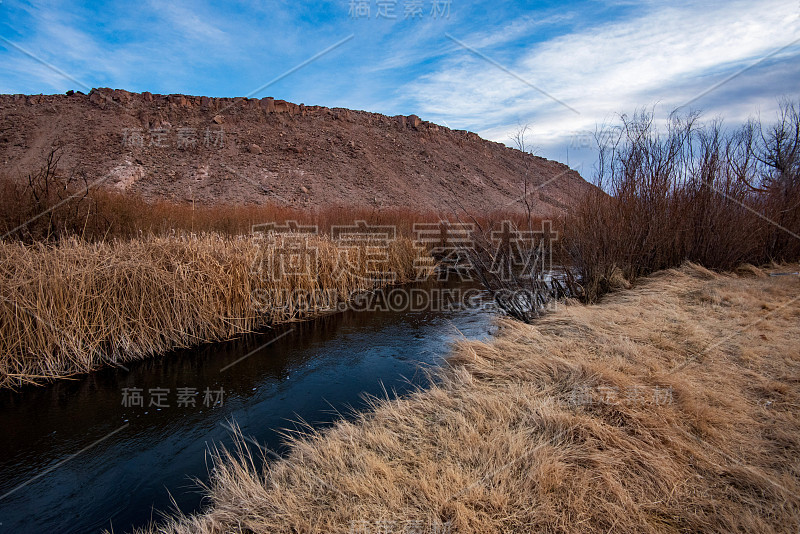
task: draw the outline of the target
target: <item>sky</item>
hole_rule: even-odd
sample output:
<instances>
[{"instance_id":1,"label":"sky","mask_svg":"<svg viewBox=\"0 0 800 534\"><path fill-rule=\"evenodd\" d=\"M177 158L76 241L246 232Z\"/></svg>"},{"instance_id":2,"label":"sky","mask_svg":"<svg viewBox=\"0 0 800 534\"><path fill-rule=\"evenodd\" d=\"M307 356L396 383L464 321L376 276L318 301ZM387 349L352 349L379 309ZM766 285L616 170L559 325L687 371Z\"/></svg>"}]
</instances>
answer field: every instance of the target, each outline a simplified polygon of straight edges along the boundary
<instances>
[{"instance_id":1,"label":"sky","mask_svg":"<svg viewBox=\"0 0 800 534\"><path fill-rule=\"evenodd\" d=\"M617 123L619 115L647 107L663 118L674 110L700 110L707 119L720 118L734 126L752 117L774 118L780 97L800 99L800 0L779 0L700 2L637 0L538 1L532 2L441 0L220 1L188 0L120 2L0 0L0 93L59 93L101 86L165 94L178 93L224 97L272 97L310 105L360 109L392 115L409 113L450 128L472 130L487 139L512 145L511 136L527 124L527 143L538 155L565 162L590 180L595 153L591 134L598 126Z\"/></svg>"}]
</instances>

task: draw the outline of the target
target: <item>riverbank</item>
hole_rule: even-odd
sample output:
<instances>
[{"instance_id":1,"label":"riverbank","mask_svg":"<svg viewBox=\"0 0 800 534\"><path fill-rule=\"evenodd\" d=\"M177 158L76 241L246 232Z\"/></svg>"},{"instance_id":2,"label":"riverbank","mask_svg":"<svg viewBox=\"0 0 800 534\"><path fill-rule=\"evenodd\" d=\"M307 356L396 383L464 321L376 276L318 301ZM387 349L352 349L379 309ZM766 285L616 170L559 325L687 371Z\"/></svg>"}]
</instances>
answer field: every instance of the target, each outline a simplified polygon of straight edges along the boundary
<instances>
[{"instance_id":1,"label":"riverbank","mask_svg":"<svg viewBox=\"0 0 800 534\"><path fill-rule=\"evenodd\" d=\"M406 237L377 245L369 243L344 246L321 234L301 237L297 234L234 236L215 234L184 235L89 242L71 238L54 245L0 242L0 388L43 382L159 354L177 348L226 339L270 325L302 319L334 310L352 294L415 279L415 270L425 266L427 253ZM377 259L372 248L379 247Z\"/></svg>"},{"instance_id":2,"label":"riverbank","mask_svg":"<svg viewBox=\"0 0 800 534\"><path fill-rule=\"evenodd\" d=\"M216 460L208 495L210 508L204 515L177 518L148 532L400 532L411 527L423 532L629 532L794 532L800 520L800 414L800 358L796 340L800 338L800 281L796 275L769 277L767 271L798 271L797 265L765 270L750 268L726 276L689 264L642 279L633 290L611 294L596 306L566 305L531 326L505 320L495 341L460 343L434 386L394 401L375 401L373 411L319 433L296 437L291 454L261 470L252 460L260 451L222 453Z\"/></svg>"}]
</instances>

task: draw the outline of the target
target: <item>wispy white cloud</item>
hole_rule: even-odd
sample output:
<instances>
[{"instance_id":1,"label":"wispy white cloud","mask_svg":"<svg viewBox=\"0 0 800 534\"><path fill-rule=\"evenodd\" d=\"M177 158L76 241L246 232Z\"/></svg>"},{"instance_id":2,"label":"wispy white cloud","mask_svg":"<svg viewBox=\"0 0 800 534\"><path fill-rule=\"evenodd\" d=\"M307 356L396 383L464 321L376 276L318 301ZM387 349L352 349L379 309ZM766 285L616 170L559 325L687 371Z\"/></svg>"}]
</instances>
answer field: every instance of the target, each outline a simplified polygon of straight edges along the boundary
<instances>
[{"instance_id":1,"label":"wispy white cloud","mask_svg":"<svg viewBox=\"0 0 800 534\"><path fill-rule=\"evenodd\" d=\"M730 74L800 36L797 14L799 7L794 1L767 0L760 2L727 2L698 6L688 3L668 5L652 3L638 10L638 15L609 24L601 24L518 49L516 59L507 63L507 67L581 112L578 116L501 70L465 50L458 50L434 72L404 87L427 116L471 128L492 140L507 141L519 121L532 122L539 141L548 144L563 142L577 130L592 129L615 113L658 103L663 110L673 109ZM740 116L743 106L753 111L753 103L763 103L766 94L774 101L774 87L765 87L747 94L740 94L736 102L719 100L722 90L699 99L694 105L725 113L734 107L733 115ZM797 80L797 68L786 68L798 54L800 46L795 46L774 57L785 76ZM468 44L492 41L483 33L459 37ZM732 80L729 85L734 86L743 80Z\"/></svg>"},{"instance_id":2,"label":"wispy white cloud","mask_svg":"<svg viewBox=\"0 0 800 534\"><path fill-rule=\"evenodd\" d=\"M470 45L480 49L492 47L512 42L521 38L529 38L536 32L543 28L551 28L577 19L578 14L574 11L569 10L568 6L563 6L558 13L538 14L532 14L507 21L498 28L489 29L485 28L480 29L470 35Z\"/></svg>"},{"instance_id":3,"label":"wispy white cloud","mask_svg":"<svg viewBox=\"0 0 800 534\"><path fill-rule=\"evenodd\" d=\"M287 17L286 13L270 17L263 13L237 11L230 6L219 6L201 2L144 2L139 5L111 2L99 11L66 3L42 1L34 3L8 0L1 7L13 16L0 27L3 36L48 63L91 86L109 86L158 92L193 92L230 96L246 93L284 69L283 61L293 64L294 56L304 58L304 46L313 47L313 41L300 46L300 30L291 24L276 24ZM18 92L59 92L69 88L79 89L74 82L43 66L13 47L4 46L5 52L0 49L0 71L5 82Z\"/></svg>"},{"instance_id":4,"label":"wispy white cloud","mask_svg":"<svg viewBox=\"0 0 800 534\"><path fill-rule=\"evenodd\" d=\"M180 34L181 39L192 41L213 42L218 46L230 46L230 36L214 24L212 19L207 15L203 15L201 7L197 4L185 5L178 2L163 2L150 0L149 8L153 13L157 13L159 18L170 27L173 31L177 30Z\"/></svg>"}]
</instances>

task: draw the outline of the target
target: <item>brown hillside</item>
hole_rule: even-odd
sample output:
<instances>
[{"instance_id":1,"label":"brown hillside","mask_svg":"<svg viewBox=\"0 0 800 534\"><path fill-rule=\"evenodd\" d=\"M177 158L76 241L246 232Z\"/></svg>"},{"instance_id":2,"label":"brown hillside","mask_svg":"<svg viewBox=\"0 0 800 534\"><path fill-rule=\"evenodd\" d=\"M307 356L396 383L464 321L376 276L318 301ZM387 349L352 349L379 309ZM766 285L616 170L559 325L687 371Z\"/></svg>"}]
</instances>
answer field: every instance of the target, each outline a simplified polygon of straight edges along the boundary
<instances>
[{"instance_id":1,"label":"brown hillside","mask_svg":"<svg viewBox=\"0 0 800 534\"><path fill-rule=\"evenodd\" d=\"M128 92L103 88L94 90L88 95L0 95L0 173L15 178L39 167L51 146L62 145L61 172L84 176L90 183L99 180L105 186L142 194L146 198L163 198L181 201L251 203L273 202L297 206L314 207L324 205L400 207L449 212L458 204L471 211L522 209L523 179L527 172L534 192L529 195L537 215L559 215L592 185L564 165L481 139L476 133L450 129L410 116L391 117L369 112L299 105L275 99L215 98Z\"/></svg>"}]
</instances>

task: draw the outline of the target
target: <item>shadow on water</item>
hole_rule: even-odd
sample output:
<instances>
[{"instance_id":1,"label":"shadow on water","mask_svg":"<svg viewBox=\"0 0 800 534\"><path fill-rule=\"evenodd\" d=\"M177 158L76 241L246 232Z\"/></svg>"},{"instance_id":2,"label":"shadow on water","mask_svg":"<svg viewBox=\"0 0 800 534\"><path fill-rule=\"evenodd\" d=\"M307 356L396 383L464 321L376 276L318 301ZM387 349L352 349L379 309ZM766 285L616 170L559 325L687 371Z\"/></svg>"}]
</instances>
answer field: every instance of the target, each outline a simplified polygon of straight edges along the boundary
<instances>
[{"instance_id":1,"label":"shadow on water","mask_svg":"<svg viewBox=\"0 0 800 534\"><path fill-rule=\"evenodd\" d=\"M112 527L117 533L142 525L171 509L170 494L184 513L201 509L203 497L192 478L207 480L210 445L231 445L231 433L224 425L235 420L245 434L268 448L284 453L279 430L299 427L298 420L323 428L351 410L364 407L363 395L401 394L426 382L421 366L437 365L448 352L451 341L461 338L486 338L494 312L484 306L465 309L410 311L348 311L306 322L285 325L266 332L128 364L128 369L110 368L47 386L0 393L0 532L95 532ZM136 405L137 389L143 405Z\"/></svg>"}]
</instances>

